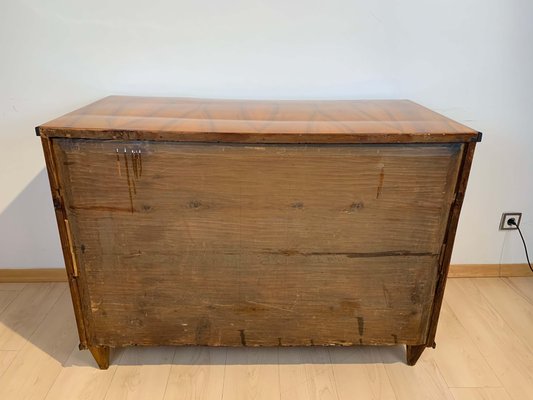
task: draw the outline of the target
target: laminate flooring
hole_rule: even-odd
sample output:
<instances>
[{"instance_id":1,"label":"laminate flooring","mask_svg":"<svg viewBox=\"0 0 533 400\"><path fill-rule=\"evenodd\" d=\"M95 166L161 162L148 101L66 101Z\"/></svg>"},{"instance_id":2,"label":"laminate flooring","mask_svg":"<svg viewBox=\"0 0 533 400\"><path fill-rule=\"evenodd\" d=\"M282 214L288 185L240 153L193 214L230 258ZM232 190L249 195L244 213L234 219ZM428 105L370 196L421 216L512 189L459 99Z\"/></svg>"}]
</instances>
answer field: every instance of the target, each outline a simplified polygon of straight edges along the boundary
<instances>
[{"instance_id":1,"label":"laminate flooring","mask_svg":"<svg viewBox=\"0 0 533 400\"><path fill-rule=\"evenodd\" d=\"M420 399L475 400L533 400L533 278L456 278L448 281L436 339L437 349L426 349L415 367L406 366L404 346L378 347L233 348L185 347L125 348L112 352L110 369L100 371L88 351L79 351L77 335L69 291L65 283L0 284L0 399L87 400L145 399L150 400L199 399L249 400L253 399L412 400Z\"/></svg>"}]
</instances>

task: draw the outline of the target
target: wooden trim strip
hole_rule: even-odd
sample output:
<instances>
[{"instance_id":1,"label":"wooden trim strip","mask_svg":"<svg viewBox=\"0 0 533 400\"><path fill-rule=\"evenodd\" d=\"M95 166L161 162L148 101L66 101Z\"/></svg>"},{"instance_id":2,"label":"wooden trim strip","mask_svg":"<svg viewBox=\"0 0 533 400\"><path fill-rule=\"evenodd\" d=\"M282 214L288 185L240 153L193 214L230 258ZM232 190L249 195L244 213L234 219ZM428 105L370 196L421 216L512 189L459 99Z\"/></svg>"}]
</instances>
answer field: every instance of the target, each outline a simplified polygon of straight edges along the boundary
<instances>
[{"instance_id":1,"label":"wooden trim strip","mask_svg":"<svg viewBox=\"0 0 533 400\"><path fill-rule=\"evenodd\" d=\"M61 243L62 250L65 263L65 269L70 288L71 295L80 341L80 348L85 348L87 345L87 335L85 327L87 324L82 311L82 303L80 297L80 290L74 267L75 259L71 241L68 236L69 232L67 224L67 217L62 195L59 177L57 174L58 170L55 166L56 161L54 154L52 141L46 138L41 139L52 196Z\"/></svg>"},{"instance_id":2,"label":"wooden trim strip","mask_svg":"<svg viewBox=\"0 0 533 400\"><path fill-rule=\"evenodd\" d=\"M436 288L426 345L433 348L435 344L435 336L446 284L446 280L448 275L452 251L461 209L465 193L476 144L475 141L464 145L462 164L458 173L458 178L457 185L455 189L455 200L450 210L446 233L444 239L444 254L439 269L439 273Z\"/></svg>"},{"instance_id":3,"label":"wooden trim strip","mask_svg":"<svg viewBox=\"0 0 533 400\"><path fill-rule=\"evenodd\" d=\"M67 275L64 268L36 268L32 269L0 269L0 283L24 283L47 282L67 282Z\"/></svg>"},{"instance_id":4,"label":"wooden trim strip","mask_svg":"<svg viewBox=\"0 0 533 400\"><path fill-rule=\"evenodd\" d=\"M529 269L528 264L451 264L448 277L453 278L475 278L498 277L514 277L533 276L533 274ZM0 269L0 283L21 283L44 282L67 282L67 276L64 268L35 268L31 269Z\"/></svg>"},{"instance_id":5,"label":"wooden trim strip","mask_svg":"<svg viewBox=\"0 0 533 400\"><path fill-rule=\"evenodd\" d=\"M533 276L533 274L530 270L528 264L524 263L525 264L456 264L450 265L449 277L458 278L464 277L468 278L485 277L518 277Z\"/></svg>"}]
</instances>

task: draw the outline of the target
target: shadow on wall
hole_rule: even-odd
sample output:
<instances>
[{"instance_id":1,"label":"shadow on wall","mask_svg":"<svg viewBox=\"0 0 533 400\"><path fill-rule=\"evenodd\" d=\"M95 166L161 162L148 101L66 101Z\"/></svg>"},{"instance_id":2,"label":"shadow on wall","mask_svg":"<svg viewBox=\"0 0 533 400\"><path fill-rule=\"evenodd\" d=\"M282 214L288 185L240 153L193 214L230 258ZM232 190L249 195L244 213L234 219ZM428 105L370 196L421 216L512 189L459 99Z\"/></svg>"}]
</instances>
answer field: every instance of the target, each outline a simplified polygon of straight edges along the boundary
<instances>
[{"instance_id":1,"label":"shadow on wall","mask_svg":"<svg viewBox=\"0 0 533 400\"><path fill-rule=\"evenodd\" d=\"M46 169L42 169L36 176L0 215L0 268L60 268L64 266L50 190Z\"/></svg>"}]
</instances>

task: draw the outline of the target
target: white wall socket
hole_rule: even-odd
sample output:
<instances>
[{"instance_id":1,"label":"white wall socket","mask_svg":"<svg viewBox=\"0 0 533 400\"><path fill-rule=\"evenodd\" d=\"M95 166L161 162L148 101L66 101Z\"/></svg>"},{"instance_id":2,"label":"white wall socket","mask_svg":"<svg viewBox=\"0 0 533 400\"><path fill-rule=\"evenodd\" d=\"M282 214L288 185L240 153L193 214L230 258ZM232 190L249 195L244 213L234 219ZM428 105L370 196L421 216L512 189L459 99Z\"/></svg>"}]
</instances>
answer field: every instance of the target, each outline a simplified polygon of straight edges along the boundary
<instances>
[{"instance_id":1,"label":"white wall socket","mask_svg":"<svg viewBox=\"0 0 533 400\"><path fill-rule=\"evenodd\" d=\"M518 212L506 212L508 213L503 213L500 222L499 230L515 230L520 224L522 213ZM512 225L508 225L508 220L512 218L514 218L515 221L517 226Z\"/></svg>"}]
</instances>

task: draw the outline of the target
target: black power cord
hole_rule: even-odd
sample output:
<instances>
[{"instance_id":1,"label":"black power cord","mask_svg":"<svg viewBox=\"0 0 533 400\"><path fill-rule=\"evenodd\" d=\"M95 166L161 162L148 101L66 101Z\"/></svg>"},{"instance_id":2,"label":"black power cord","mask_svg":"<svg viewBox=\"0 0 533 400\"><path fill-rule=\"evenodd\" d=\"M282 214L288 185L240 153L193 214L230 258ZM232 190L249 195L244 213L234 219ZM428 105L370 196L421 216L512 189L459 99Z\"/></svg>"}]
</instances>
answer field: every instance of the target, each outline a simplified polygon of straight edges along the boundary
<instances>
[{"instance_id":1,"label":"black power cord","mask_svg":"<svg viewBox=\"0 0 533 400\"><path fill-rule=\"evenodd\" d=\"M530 261L529 258L527 247L525 240L519 227L516 222L515 218L510 218L507 222L508 225L515 226L517 229L519 233L523 243L525 251L526 257L530 269L533 273L533 269Z\"/></svg>"}]
</instances>

